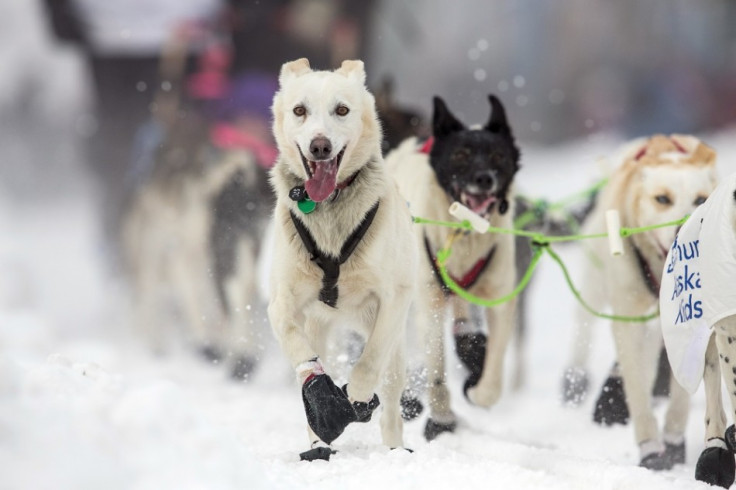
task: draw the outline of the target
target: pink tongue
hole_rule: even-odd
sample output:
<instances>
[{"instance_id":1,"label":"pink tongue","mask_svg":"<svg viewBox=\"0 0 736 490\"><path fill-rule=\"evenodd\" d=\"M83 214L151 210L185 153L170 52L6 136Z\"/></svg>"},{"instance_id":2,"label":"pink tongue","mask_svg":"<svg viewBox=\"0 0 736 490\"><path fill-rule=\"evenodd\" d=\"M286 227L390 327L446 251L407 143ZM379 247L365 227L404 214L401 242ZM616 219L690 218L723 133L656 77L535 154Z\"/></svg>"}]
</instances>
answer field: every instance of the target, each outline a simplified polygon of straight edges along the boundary
<instances>
[{"instance_id":1,"label":"pink tongue","mask_svg":"<svg viewBox=\"0 0 736 490\"><path fill-rule=\"evenodd\" d=\"M328 198L334 191L336 187L336 177L338 169L337 159L327 161L316 162L315 169L312 178L305 182L305 187L310 199L316 202L321 202Z\"/></svg>"},{"instance_id":2,"label":"pink tongue","mask_svg":"<svg viewBox=\"0 0 736 490\"><path fill-rule=\"evenodd\" d=\"M484 199L483 197L479 196L474 196L468 195L467 199L469 207L476 213L484 213L487 209L490 204L496 200L496 196L490 196Z\"/></svg>"}]
</instances>

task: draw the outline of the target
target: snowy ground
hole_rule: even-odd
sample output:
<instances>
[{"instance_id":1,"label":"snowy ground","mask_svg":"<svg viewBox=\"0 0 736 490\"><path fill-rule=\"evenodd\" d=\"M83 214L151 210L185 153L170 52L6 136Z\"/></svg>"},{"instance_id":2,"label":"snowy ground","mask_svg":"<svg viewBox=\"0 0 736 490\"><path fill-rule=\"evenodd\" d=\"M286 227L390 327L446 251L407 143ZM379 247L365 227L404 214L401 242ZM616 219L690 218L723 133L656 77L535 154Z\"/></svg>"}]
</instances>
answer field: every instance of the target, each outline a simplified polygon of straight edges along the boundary
<instances>
[{"instance_id":1,"label":"snowy ground","mask_svg":"<svg viewBox=\"0 0 736 490\"><path fill-rule=\"evenodd\" d=\"M174 348L166 357L153 357L135 335L126 313L124 288L108 276L94 223L96 219L91 193L75 191L33 205L0 195L0 261L0 489L79 489L392 488L533 488L537 489L706 488L693 480L694 464L702 447L704 404L702 390L695 395L687 435L687 465L657 474L637 467L638 455L631 427L600 428L591 422L593 396L579 409L564 408L559 404L560 378L570 349L573 300L556 265L547 259L540 265L531 288L527 383L519 392L507 391L499 404L488 411L471 406L461 396L458 369L451 371L454 407L463 420L457 432L427 444L421 435L425 417L405 425L405 442L415 452L390 451L380 445L378 423L349 427L334 445L340 452L329 462L299 463L298 453L305 449L306 435L300 392L267 330L264 335L264 359L256 376L247 384L230 382L221 366L206 365L183 348ZM593 138L586 141L550 149L524 148L524 166L518 178L522 192L557 199L587 187L600 175L594 159L611 152L616 138ZM608 327L602 323L594 339L593 388L598 389L613 358ZM736 170L735 130L705 137L720 153L722 175ZM576 245L556 247L574 270L579 258Z\"/></svg>"}]
</instances>

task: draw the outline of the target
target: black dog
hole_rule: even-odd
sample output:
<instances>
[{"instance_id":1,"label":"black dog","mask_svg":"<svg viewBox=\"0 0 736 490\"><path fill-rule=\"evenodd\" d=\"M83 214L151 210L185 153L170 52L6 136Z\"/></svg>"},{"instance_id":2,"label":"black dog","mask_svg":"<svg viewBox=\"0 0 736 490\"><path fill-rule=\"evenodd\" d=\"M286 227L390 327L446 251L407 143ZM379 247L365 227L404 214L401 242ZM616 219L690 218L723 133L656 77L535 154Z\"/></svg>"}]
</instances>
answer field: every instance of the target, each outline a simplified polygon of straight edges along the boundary
<instances>
[{"instance_id":1,"label":"black dog","mask_svg":"<svg viewBox=\"0 0 736 490\"><path fill-rule=\"evenodd\" d=\"M469 129L451 113L442 99L435 96L431 139L418 146L415 139L408 140L387 157L387 163L398 183L403 197L409 202L412 214L436 220L453 220L448 211L449 205L456 201L489 220L492 225L507 228L513 226L511 185L519 166L520 153L516 145L502 104L496 96L490 95L491 116L483 128ZM513 327L515 302L508 302L485 310L486 322L491 326L488 336L471 321L469 304L454 297L440 276L436 256L454 231L443 227L416 227L416 234L420 247L425 251L421 277L417 310L423 313L417 320L418 330L423 333L431 414L425 430L425 438L432 439L442 432L453 430L457 421L451 410L446 384L443 351L443 318L447 306L453 309L456 350L460 359L470 372L464 386L466 395L472 403L484 406L491 406L501 394L502 361ZM461 287L478 296L492 298L504 296L510 293L516 282L514 238L510 235L469 233L455 239L452 255L446 265L449 273Z\"/></svg>"}]
</instances>

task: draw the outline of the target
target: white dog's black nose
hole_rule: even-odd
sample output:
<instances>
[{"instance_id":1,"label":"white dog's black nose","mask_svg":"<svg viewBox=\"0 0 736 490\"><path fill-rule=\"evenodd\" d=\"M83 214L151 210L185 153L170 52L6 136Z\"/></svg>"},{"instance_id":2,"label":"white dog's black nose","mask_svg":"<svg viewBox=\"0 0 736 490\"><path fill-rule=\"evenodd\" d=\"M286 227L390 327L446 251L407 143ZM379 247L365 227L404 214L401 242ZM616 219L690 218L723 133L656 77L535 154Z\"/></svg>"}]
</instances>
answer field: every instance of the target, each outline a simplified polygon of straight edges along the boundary
<instances>
[{"instance_id":1,"label":"white dog's black nose","mask_svg":"<svg viewBox=\"0 0 736 490\"><path fill-rule=\"evenodd\" d=\"M310 144L310 152L315 160L324 160L328 158L332 152L332 146L330 140L325 137L318 137L314 138Z\"/></svg>"},{"instance_id":2,"label":"white dog's black nose","mask_svg":"<svg viewBox=\"0 0 736 490\"><path fill-rule=\"evenodd\" d=\"M477 186L482 189L491 189L494 184L494 175L492 171L488 170L476 172L473 178L473 183Z\"/></svg>"}]
</instances>

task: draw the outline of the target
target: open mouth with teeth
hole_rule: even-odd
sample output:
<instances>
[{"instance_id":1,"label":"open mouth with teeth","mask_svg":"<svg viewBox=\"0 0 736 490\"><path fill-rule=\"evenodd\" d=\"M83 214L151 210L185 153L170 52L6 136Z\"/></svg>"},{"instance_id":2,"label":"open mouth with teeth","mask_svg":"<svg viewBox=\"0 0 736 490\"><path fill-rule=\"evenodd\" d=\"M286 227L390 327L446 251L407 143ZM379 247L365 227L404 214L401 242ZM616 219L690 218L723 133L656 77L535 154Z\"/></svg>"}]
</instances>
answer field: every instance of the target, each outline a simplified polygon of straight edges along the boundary
<instances>
[{"instance_id":1,"label":"open mouth with teeth","mask_svg":"<svg viewBox=\"0 0 736 490\"><path fill-rule=\"evenodd\" d=\"M308 177L305 183L305 188L311 200L316 202L320 202L326 199L335 191L337 184L337 175L346 146L332 159L315 161L308 160L300 150L300 155Z\"/></svg>"},{"instance_id":2,"label":"open mouth with teeth","mask_svg":"<svg viewBox=\"0 0 736 490\"><path fill-rule=\"evenodd\" d=\"M482 216L488 213L495 202L497 202L498 198L495 194L489 193L483 193L477 194L466 191L461 191L460 196L460 202L465 206L477 214Z\"/></svg>"}]
</instances>

